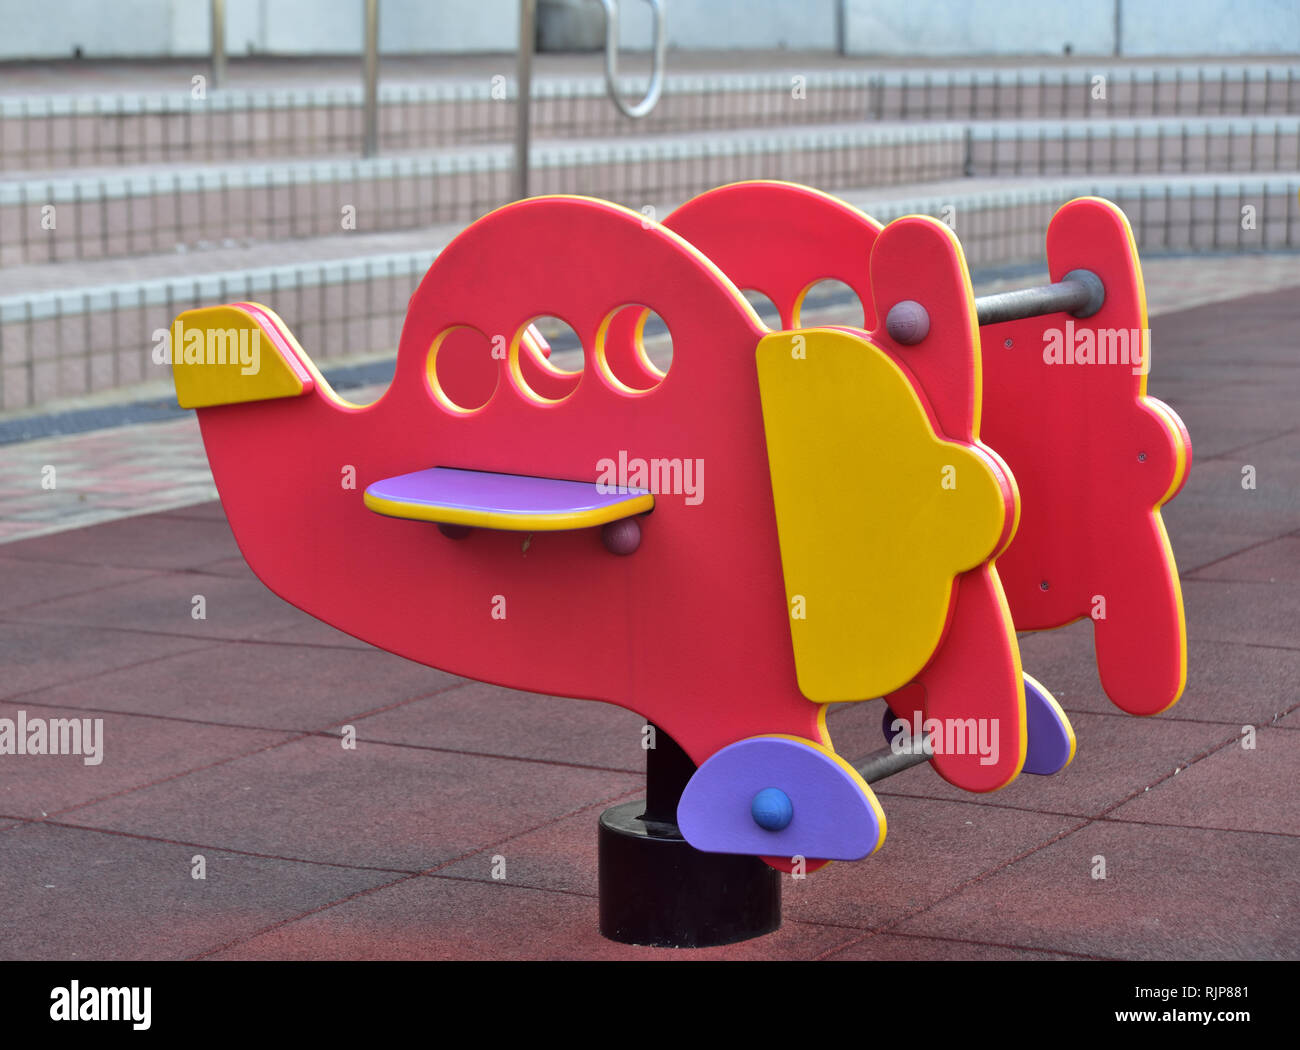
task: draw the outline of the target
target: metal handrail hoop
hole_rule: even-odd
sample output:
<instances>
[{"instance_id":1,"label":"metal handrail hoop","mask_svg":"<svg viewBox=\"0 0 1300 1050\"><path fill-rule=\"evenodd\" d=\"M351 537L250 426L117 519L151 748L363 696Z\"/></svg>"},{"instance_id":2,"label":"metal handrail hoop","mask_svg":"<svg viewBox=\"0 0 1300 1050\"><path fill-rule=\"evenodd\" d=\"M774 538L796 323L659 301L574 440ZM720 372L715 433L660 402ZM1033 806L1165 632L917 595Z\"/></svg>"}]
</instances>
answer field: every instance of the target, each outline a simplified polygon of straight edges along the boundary
<instances>
[{"instance_id":1,"label":"metal handrail hoop","mask_svg":"<svg viewBox=\"0 0 1300 1050\"><path fill-rule=\"evenodd\" d=\"M653 19L653 61L650 85L644 98L635 105L629 106L620 95L617 82L619 40L618 25L618 0L599 0L605 11L606 25L605 73L607 92L619 111L629 118L638 119L648 115L654 108L662 94L666 53L665 14L663 0L646 0L652 9Z\"/></svg>"}]
</instances>

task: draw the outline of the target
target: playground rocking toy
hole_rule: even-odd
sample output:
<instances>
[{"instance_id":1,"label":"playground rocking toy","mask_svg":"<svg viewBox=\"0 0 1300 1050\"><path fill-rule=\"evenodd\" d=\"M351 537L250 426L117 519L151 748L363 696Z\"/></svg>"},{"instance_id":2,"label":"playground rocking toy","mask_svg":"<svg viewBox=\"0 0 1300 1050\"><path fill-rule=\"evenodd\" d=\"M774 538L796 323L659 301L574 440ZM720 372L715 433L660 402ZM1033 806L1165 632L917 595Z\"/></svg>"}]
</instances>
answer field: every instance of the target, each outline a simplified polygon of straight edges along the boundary
<instances>
[{"instance_id":1,"label":"playground rocking toy","mask_svg":"<svg viewBox=\"0 0 1300 1050\"><path fill-rule=\"evenodd\" d=\"M1152 716L1177 701L1186 677L1185 627L1177 574L1159 511L1186 479L1192 449L1179 417L1145 392L1150 361L1143 282L1129 225L1117 207L1092 197L1066 203L1046 232L1051 285L976 300L956 235L931 218L910 215L884 226L828 195L789 183L751 182L722 187L688 202L660 224L612 203L576 197L533 197L478 220L441 252L409 302L391 387L371 406L339 398L270 307L246 302L187 311L174 322L174 375L180 405L196 409L218 491L243 556L267 587L305 612L378 647L447 672L517 689L621 704L657 727L647 801L609 810L600 828L602 930L639 943L705 944L751 936L779 925L779 870L809 873L829 861L866 858L884 842L887 820L869 783L921 762L964 791L994 792L1023 773L1054 774L1074 758L1075 734L1050 692L1022 670L1016 634L1092 618L1101 685L1122 711ZM856 763L836 754L826 727L827 704L880 699L888 746ZM848 283L863 303L862 326L801 327L803 295L824 277ZM532 322L543 314L563 318L585 347L581 374L560 368ZM650 309L665 320L675 351L666 373L646 355L642 329ZM213 358L211 332L258 341L257 369ZM779 310L782 330L768 330L739 289L761 290ZM577 645L560 644L552 632L562 622ZM356 489L340 486L342 468L355 469Z\"/></svg>"}]
</instances>

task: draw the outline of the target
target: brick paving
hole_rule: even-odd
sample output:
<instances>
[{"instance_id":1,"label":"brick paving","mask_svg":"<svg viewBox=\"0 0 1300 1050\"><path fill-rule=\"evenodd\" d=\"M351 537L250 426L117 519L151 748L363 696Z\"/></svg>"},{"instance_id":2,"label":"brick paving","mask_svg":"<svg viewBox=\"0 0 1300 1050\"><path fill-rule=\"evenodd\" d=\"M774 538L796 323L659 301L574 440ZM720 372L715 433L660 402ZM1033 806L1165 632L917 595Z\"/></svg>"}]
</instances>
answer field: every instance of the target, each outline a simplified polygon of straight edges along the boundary
<instances>
[{"instance_id":1,"label":"brick paving","mask_svg":"<svg viewBox=\"0 0 1300 1050\"><path fill-rule=\"evenodd\" d=\"M0 463L0 542L81 527L126 516L209 501L217 496L194 418L171 423L139 425L34 441L7 447Z\"/></svg>"},{"instance_id":2,"label":"brick paving","mask_svg":"<svg viewBox=\"0 0 1300 1050\"><path fill-rule=\"evenodd\" d=\"M245 567L215 501L24 539L0 547L0 715L104 718L104 761L6 756L0 786L0 956L9 958L760 959L1294 959L1300 956L1300 639L1300 440L1295 291L1287 289L1158 313L1152 386L1187 422L1197 452L1187 485L1164 515L1182 574L1189 629L1189 683L1182 702L1165 715L1143 721L1122 716L1100 692L1086 623L1021 639L1025 668L1054 690L1078 730L1079 755L1057 778L1024 777L994 796L962 795L919 767L881 785L890 838L876 857L785 883L785 925L776 935L725 948L686 953L615 945L597 935L595 825L602 809L641 793L640 718L606 705L519 693L454 678L375 650L312 620L270 594ZM157 462L135 475L142 484L180 466L186 421L112 432L39 444L72 481L96 455L118 465L152 447ZM873 703L835 707L828 722L840 751L850 757L879 747L879 706ZM1218 259L1199 279L1224 296L1257 283ZM132 494L141 512L192 482L179 474L167 489ZM1166 287L1184 297L1195 267L1173 259ZM1160 263L1148 266L1153 304L1162 302ZM343 725L356 727L357 750L339 747ZM1096 856L1106 857L1107 879L1091 878ZM1257 488L1241 487L1245 465L1256 468ZM1255 727L1255 748L1241 747L1243 726ZM196 855L204 857L207 879L191 878ZM205 596L206 618L193 619L194 596ZM494 857L504 857L506 879L493 878Z\"/></svg>"}]
</instances>

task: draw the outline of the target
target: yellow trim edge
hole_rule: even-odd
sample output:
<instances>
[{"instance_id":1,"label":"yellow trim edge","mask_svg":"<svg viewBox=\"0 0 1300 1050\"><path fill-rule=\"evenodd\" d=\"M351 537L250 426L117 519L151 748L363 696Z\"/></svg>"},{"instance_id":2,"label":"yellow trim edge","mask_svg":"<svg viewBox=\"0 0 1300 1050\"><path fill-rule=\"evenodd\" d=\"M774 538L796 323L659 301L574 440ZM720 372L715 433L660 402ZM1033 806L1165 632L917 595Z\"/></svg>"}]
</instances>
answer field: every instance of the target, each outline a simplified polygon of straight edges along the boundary
<instances>
[{"instance_id":1,"label":"yellow trim edge","mask_svg":"<svg viewBox=\"0 0 1300 1050\"><path fill-rule=\"evenodd\" d=\"M434 504L422 505L387 499L372 495L368 488L363 495L364 505L375 513L395 518L474 527L503 531L531 532L536 531L569 531L607 524L654 510L653 494L631 496L626 500L603 507L578 512L537 514L482 511Z\"/></svg>"}]
</instances>

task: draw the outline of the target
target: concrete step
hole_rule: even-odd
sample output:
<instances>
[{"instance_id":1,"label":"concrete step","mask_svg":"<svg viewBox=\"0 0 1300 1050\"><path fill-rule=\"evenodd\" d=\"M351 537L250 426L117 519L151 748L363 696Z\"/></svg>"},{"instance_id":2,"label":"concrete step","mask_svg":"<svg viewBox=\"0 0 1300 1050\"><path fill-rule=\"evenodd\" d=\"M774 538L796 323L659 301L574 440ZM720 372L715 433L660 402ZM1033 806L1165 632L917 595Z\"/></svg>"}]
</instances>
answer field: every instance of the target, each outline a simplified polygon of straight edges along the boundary
<instances>
[{"instance_id":1,"label":"concrete step","mask_svg":"<svg viewBox=\"0 0 1300 1050\"><path fill-rule=\"evenodd\" d=\"M864 185L883 186L984 175L1018 176L1290 171L1300 168L1300 116L1055 121L886 122L752 129L539 144L531 152L530 193L578 193L610 199L638 209L658 200L683 200L719 184L743 178L774 178L806 183L830 191ZM357 160L312 160L207 166L110 169L0 183L0 263L6 266L177 251L250 240L269 240L411 229L439 223L468 222L510 199L513 155L509 146L484 146Z\"/></svg>"},{"instance_id":2,"label":"concrete step","mask_svg":"<svg viewBox=\"0 0 1300 1050\"><path fill-rule=\"evenodd\" d=\"M1043 259L1046 227L1060 205L1079 196L1099 196L1123 208L1142 256L1189 253L1300 251L1300 169L1244 178L1220 174L1174 175L1060 176L1049 179L967 179L909 187L904 195L877 190L838 190L836 195L885 223L906 214L928 214L948 222L959 236L970 267L1001 267Z\"/></svg>"},{"instance_id":3,"label":"concrete step","mask_svg":"<svg viewBox=\"0 0 1300 1050\"><path fill-rule=\"evenodd\" d=\"M395 348L410 295L442 246L459 230L459 223L401 233L326 237L133 260L107 260L26 268L0 288L0 411L18 411L47 401L166 378L165 369L151 362L155 334L185 308L246 299L262 300L282 316L314 358L329 360ZM931 214L953 224L971 266L988 267L1041 262L1046 225L1057 207L1076 196L1101 195L1125 208L1142 253L1300 251L1300 170L1250 178L1219 175L1074 177L1049 180L963 179L836 192L883 222L903 214ZM678 200L659 201L655 214L665 215Z\"/></svg>"},{"instance_id":4,"label":"concrete step","mask_svg":"<svg viewBox=\"0 0 1300 1050\"><path fill-rule=\"evenodd\" d=\"M533 83L532 128L536 138L595 138L864 121L1046 119L1293 114L1300 111L1300 63L1264 62L1038 64L967 67L873 67L861 61L828 69L825 55L802 64L792 56L763 61L764 74L718 69L668 75L661 104L643 121L627 121L610 104L600 75L543 76ZM334 77L319 84L288 80L287 85L209 90L195 99L187 74L173 79L187 91L30 92L0 96L0 170L29 172L95 166L239 161L304 156L358 156L362 145L361 90L358 77ZM379 95L379 143L383 152L512 141L516 119L512 62L503 57L451 78L383 81ZM640 97L645 81L629 76L623 84L628 97Z\"/></svg>"},{"instance_id":5,"label":"concrete step","mask_svg":"<svg viewBox=\"0 0 1300 1050\"><path fill-rule=\"evenodd\" d=\"M273 239L406 229L444 222L469 222L510 199L513 152L509 146L484 146L361 160L318 160L177 168L163 165L0 182L0 261L3 265L143 254L243 238ZM783 178L828 187L868 184L895 184L961 175L964 155L961 126L947 122L910 126L892 123L694 133L668 138L649 136L593 142L563 141L536 145L530 153L530 193L578 193L620 201L634 207L665 199L685 199L712 186L745 177Z\"/></svg>"}]
</instances>

